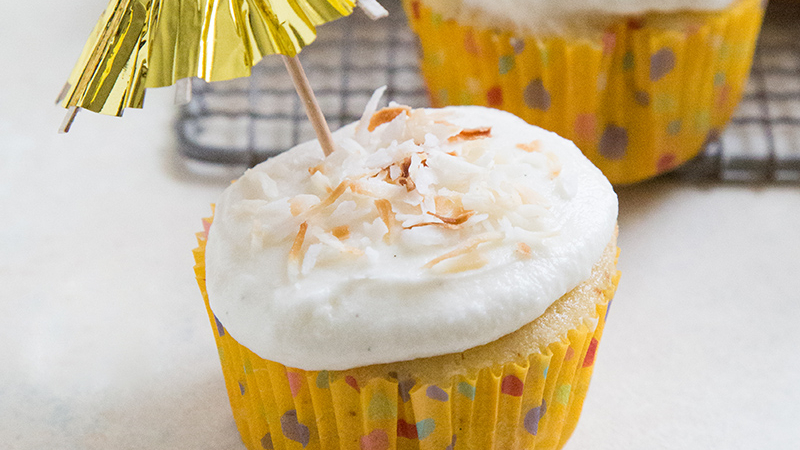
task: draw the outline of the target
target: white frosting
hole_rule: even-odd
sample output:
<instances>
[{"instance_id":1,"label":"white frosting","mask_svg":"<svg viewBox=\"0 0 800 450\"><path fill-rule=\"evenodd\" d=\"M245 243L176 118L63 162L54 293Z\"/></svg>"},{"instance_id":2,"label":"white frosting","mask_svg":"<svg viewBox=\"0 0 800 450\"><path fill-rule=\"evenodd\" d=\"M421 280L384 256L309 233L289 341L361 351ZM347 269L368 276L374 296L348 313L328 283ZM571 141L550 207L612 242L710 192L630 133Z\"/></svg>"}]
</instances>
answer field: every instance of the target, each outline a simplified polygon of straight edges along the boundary
<instances>
[{"instance_id":1,"label":"white frosting","mask_svg":"<svg viewBox=\"0 0 800 450\"><path fill-rule=\"evenodd\" d=\"M505 0L421 0L434 10L448 18L455 18L461 21L475 21L484 26L496 26L511 23L519 29L539 35L581 30L589 23L603 24L614 17L623 16L635 16L651 13L668 13L688 11L699 12L710 12L723 10L733 4L736 0Z\"/></svg>"},{"instance_id":2,"label":"white frosting","mask_svg":"<svg viewBox=\"0 0 800 450\"><path fill-rule=\"evenodd\" d=\"M308 142L255 167L228 188L218 203L206 250L207 289L212 310L231 335L261 357L305 370L335 370L458 352L495 340L538 318L550 304L589 277L592 268L612 237L617 217L617 198L607 180L570 142L504 112L480 107L456 107L405 112L369 133L367 126L377 98L365 118L334 133L337 149L326 159L316 141ZM490 137L449 140L463 130L490 127Z\"/></svg>"},{"instance_id":3,"label":"white frosting","mask_svg":"<svg viewBox=\"0 0 800 450\"><path fill-rule=\"evenodd\" d=\"M513 17L523 14L527 14L539 16L560 16L591 13L627 15L654 12L669 12L686 10L695 11L723 10L735 0L573 0L462 0L465 6L472 8L495 12L504 11L506 16Z\"/></svg>"}]
</instances>

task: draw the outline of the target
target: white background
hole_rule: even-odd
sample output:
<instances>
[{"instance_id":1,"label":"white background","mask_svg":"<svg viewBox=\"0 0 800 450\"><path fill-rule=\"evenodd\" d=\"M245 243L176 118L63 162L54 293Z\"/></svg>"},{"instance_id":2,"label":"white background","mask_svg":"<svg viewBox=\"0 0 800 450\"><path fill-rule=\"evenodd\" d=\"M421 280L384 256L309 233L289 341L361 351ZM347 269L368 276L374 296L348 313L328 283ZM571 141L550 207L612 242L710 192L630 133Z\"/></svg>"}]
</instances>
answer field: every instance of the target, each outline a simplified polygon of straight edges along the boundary
<instances>
[{"instance_id":1,"label":"white background","mask_svg":"<svg viewBox=\"0 0 800 450\"><path fill-rule=\"evenodd\" d=\"M102 0L44 1L5 1L0 19L0 323L0 447L15 449L242 449L227 402L213 338L192 272L194 235L218 194L239 171L191 171L175 153L171 88L149 91L145 111L129 110L123 120L81 113L70 135L55 134L64 112L52 104L106 2ZM567 449L800 449L800 336L800 188L788 186L689 185L658 181L620 190L620 237L622 278L599 352L594 376L580 424Z\"/></svg>"}]
</instances>

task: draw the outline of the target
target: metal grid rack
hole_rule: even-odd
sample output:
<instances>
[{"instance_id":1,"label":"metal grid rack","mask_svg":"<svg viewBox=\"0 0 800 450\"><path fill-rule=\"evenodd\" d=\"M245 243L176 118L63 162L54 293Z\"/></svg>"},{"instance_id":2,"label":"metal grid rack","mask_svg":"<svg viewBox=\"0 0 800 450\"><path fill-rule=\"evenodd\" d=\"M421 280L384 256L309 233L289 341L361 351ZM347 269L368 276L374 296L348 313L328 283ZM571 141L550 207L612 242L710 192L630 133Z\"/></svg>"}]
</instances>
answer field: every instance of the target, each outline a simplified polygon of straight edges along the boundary
<instances>
[{"instance_id":1,"label":"metal grid rack","mask_svg":"<svg viewBox=\"0 0 800 450\"><path fill-rule=\"evenodd\" d=\"M750 80L736 114L718 141L713 142L693 161L667 176L689 181L713 180L747 182L800 182L800 3L773 0L770 5L757 49ZM252 77L208 84L198 79L192 82L193 101L181 108L176 127L181 153L190 159L228 165L253 165L298 143L315 137L280 58L268 57L254 67ZM408 28L402 9L396 0L382 2L390 11L390 17L374 23L358 11L346 20L340 20L320 27L317 41L299 55L331 128L336 129L359 118L365 104L376 87L387 85L386 97L405 104L424 107L429 102L418 68L417 40Z\"/></svg>"},{"instance_id":2,"label":"metal grid rack","mask_svg":"<svg viewBox=\"0 0 800 450\"><path fill-rule=\"evenodd\" d=\"M768 7L767 12L754 59L751 75L742 100L734 116L719 140L713 142L693 161L674 172L669 176L691 180L715 180L749 182L800 182L800 2L772 0Z\"/></svg>"}]
</instances>

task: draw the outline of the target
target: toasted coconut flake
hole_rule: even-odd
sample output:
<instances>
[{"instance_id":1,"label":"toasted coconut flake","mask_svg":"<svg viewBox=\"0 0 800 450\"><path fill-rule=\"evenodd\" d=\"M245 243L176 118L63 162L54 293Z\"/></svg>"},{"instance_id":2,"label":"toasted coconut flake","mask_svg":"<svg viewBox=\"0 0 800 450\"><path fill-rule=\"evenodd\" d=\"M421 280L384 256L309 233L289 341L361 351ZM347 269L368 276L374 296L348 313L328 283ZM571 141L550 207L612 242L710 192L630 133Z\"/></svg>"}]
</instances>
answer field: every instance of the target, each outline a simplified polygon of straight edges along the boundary
<instances>
[{"instance_id":1,"label":"toasted coconut flake","mask_svg":"<svg viewBox=\"0 0 800 450\"><path fill-rule=\"evenodd\" d=\"M516 246L516 254L521 257L526 258L530 258L531 254L531 249L529 245L525 243L518 243Z\"/></svg>"},{"instance_id":2,"label":"toasted coconut flake","mask_svg":"<svg viewBox=\"0 0 800 450\"><path fill-rule=\"evenodd\" d=\"M388 166L384 169L386 173L385 181L391 183L401 175L401 169L397 164L393 164Z\"/></svg>"},{"instance_id":3,"label":"toasted coconut flake","mask_svg":"<svg viewBox=\"0 0 800 450\"><path fill-rule=\"evenodd\" d=\"M429 212L427 213L439 219L446 224L453 225L460 225L464 223L471 217L476 213L473 211L464 211L463 213L455 217L449 217L434 213Z\"/></svg>"},{"instance_id":4,"label":"toasted coconut flake","mask_svg":"<svg viewBox=\"0 0 800 450\"><path fill-rule=\"evenodd\" d=\"M302 265L303 255L302 251L306 233L308 226L308 222L303 222L300 226L297 234L291 248L289 255L289 260L294 263L296 268L298 268Z\"/></svg>"},{"instance_id":5,"label":"toasted coconut flake","mask_svg":"<svg viewBox=\"0 0 800 450\"><path fill-rule=\"evenodd\" d=\"M293 216L297 216L309 210L315 206L319 201L318 197L311 195L297 195L289 200L290 211Z\"/></svg>"},{"instance_id":6,"label":"toasted coconut flake","mask_svg":"<svg viewBox=\"0 0 800 450\"><path fill-rule=\"evenodd\" d=\"M424 222L406 226L402 228L408 230L418 227L427 226L437 226L449 229L455 230L460 228L460 226L441 222Z\"/></svg>"},{"instance_id":7,"label":"toasted coconut flake","mask_svg":"<svg viewBox=\"0 0 800 450\"><path fill-rule=\"evenodd\" d=\"M348 225L341 225L343 226L336 227L331 230L331 234L340 240L346 240L350 235L350 230Z\"/></svg>"},{"instance_id":8,"label":"toasted coconut flake","mask_svg":"<svg viewBox=\"0 0 800 450\"><path fill-rule=\"evenodd\" d=\"M372 132L379 126L385 123L391 122L393 120L403 112L410 114L411 108L407 106L395 106L393 107L387 107L380 110L373 114L368 125L368 131Z\"/></svg>"},{"instance_id":9,"label":"toasted coconut flake","mask_svg":"<svg viewBox=\"0 0 800 450\"><path fill-rule=\"evenodd\" d=\"M456 196L436 195L434 198L436 213L447 216L455 216L464 212L460 196Z\"/></svg>"},{"instance_id":10,"label":"toasted coconut flake","mask_svg":"<svg viewBox=\"0 0 800 450\"><path fill-rule=\"evenodd\" d=\"M426 263L423 267L429 269L445 260L467 254L475 250L479 245L501 237L501 234L497 233L487 233L475 237L466 242L459 247Z\"/></svg>"},{"instance_id":11,"label":"toasted coconut flake","mask_svg":"<svg viewBox=\"0 0 800 450\"><path fill-rule=\"evenodd\" d=\"M548 200L541 194L535 190L525 185L520 184L515 186L515 188L521 199L523 204L527 204L540 205L546 208L550 208L552 206Z\"/></svg>"},{"instance_id":12,"label":"toasted coconut flake","mask_svg":"<svg viewBox=\"0 0 800 450\"><path fill-rule=\"evenodd\" d=\"M319 196L323 195L323 193L329 193L333 190L330 184L331 180L325 175L321 172L319 171L308 177L314 193L319 192Z\"/></svg>"},{"instance_id":13,"label":"toasted coconut flake","mask_svg":"<svg viewBox=\"0 0 800 450\"><path fill-rule=\"evenodd\" d=\"M532 142L525 144L527 143L521 143L516 145L516 148L518 148L525 151L530 153L535 152L537 152L541 150L541 142L538 140L533 140Z\"/></svg>"},{"instance_id":14,"label":"toasted coconut flake","mask_svg":"<svg viewBox=\"0 0 800 450\"><path fill-rule=\"evenodd\" d=\"M368 126L368 119L374 114L377 109L377 105L387 88L385 84L374 91L364 110L356 128L356 140L363 143L365 136L368 131L364 129Z\"/></svg>"},{"instance_id":15,"label":"toasted coconut flake","mask_svg":"<svg viewBox=\"0 0 800 450\"><path fill-rule=\"evenodd\" d=\"M302 265L299 270L299 274L308 275L315 266L323 249L323 245L319 243L310 245L308 249L305 253L303 260Z\"/></svg>"},{"instance_id":16,"label":"toasted coconut flake","mask_svg":"<svg viewBox=\"0 0 800 450\"><path fill-rule=\"evenodd\" d=\"M402 186L406 188L408 192L413 191L416 187L415 183L410 177L409 171L412 160L412 156L407 156L402 162L400 167L401 169L401 174L397 179L397 183Z\"/></svg>"},{"instance_id":17,"label":"toasted coconut flake","mask_svg":"<svg viewBox=\"0 0 800 450\"><path fill-rule=\"evenodd\" d=\"M261 222L257 218L252 222L250 235L251 237L251 246L258 248L263 248L266 237L266 234Z\"/></svg>"},{"instance_id":18,"label":"toasted coconut flake","mask_svg":"<svg viewBox=\"0 0 800 450\"><path fill-rule=\"evenodd\" d=\"M440 266L436 269L442 269L441 273L459 273L478 269L485 266L490 261L484 255L479 252L473 252L459 256Z\"/></svg>"},{"instance_id":19,"label":"toasted coconut flake","mask_svg":"<svg viewBox=\"0 0 800 450\"><path fill-rule=\"evenodd\" d=\"M370 177L371 178L381 179L385 182L392 183L391 170L396 166L388 166L381 169Z\"/></svg>"},{"instance_id":20,"label":"toasted coconut flake","mask_svg":"<svg viewBox=\"0 0 800 450\"><path fill-rule=\"evenodd\" d=\"M550 179L554 179L560 175L562 169L562 165L560 161L557 156L551 152L547 152L546 155L548 163L550 170L550 174L549 172Z\"/></svg>"},{"instance_id":21,"label":"toasted coconut flake","mask_svg":"<svg viewBox=\"0 0 800 450\"><path fill-rule=\"evenodd\" d=\"M349 253L358 256L363 255L363 251L357 248L345 245L331 233L328 233L317 227L313 227L310 232L319 242L343 253Z\"/></svg>"},{"instance_id":22,"label":"toasted coconut flake","mask_svg":"<svg viewBox=\"0 0 800 450\"><path fill-rule=\"evenodd\" d=\"M309 175L313 175L318 172L323 173L321 174L325 175L324 168L324 163L320 163L319 165L312 167L308 168Z\"/></svg>"},{"instance_id":23,"label":"toasted coconut flake","mask_svg":"<svg viewBox=\"0 0 800 450\"><path fill-rule=\"evenodd\" d=\"M327 198L318 204L308 210L311 212L314 212L325 208L335 203L337 199L341 196L350 185L349 181L345 180L340 183L330 194Z\"/></svg>"},{"instance_id":24,"label":"toasted coconut flake","mask_svg":"<svg viewBox=\"0 0 800 450\"><path fill-rule=\"evenodd\" d=\"M351 254L357 256L362 256L365 254L363 250L350 246L349 246L344 245L342 250L343 252Z\"/></svg>"},{"instance_id":25,"label":"toasted coconut flake","mask_svg":"<svg viewBox=\"0 0 800 450\"><path fill-rule=\"evenodd\" d=\"M491 127L480 127L478 128L464 129L456 135L452 136L448 138L448 142L468 141L487 138L491 136Z\"/></svg>"},{"instance_id":26,"label":"toasted coconut flake","mask_svg":"<svg viewBox=\"0 0 800 450\"><path fill-rule=\"evenodd\" d=\"M402 162L400 167L401 169L401 176L404 177L408 177L409 175L410 166L412 161L412 158L409 154Z\"/></svg>"},{"instance_id":27,"label":"toasted coconut flake","mask_svg":"<svg viewBox=\"0 0 800 450\"><path fill-rule=\"evenodd\" d=\"M353 193L370 197L374 197L376 195L360 183L358 182L349 184L349 188Z\"/></svg>"},{"instance_id":28,"label":"toasted coconut flake","mask_svg":"<svg viewBox=\"0 0 800 450\"><path fill-rule=\"evenodd\" d=\"M387 234L384 236L384 240L388 242L393 226L394 219L394 215L392 210L392 206L389 200L385 199L379 199L375 201L375 205L379 212L381 219L384 223L388 230Z\"/></svg>"},{"instance_id":29,"label":"toasted coconut flake","mask_svg":"<svg viewBox=\"0 0 800 450\"><path fill-rule=\"evenodd\" d=\"M433 216L445 223L451 225L460 225L467 221L470 217L474 215L476 211L465 210L462 205L460 197L454 197L438 195L434 197L436 213L428 212L428 214Z\"/></svg>"},{"instance_id":30,"label":"toasted coconut flake","mask_svg":"<svg viewBox=\"0 0 800 450\"><path fill-rule=\"evenodd\" d=\"M292 199L290 202L290 211L293 216L296 216L300 214L305 211L304 205L300 202L295 200L296 199Z\"/></svg>"}]
</instances>

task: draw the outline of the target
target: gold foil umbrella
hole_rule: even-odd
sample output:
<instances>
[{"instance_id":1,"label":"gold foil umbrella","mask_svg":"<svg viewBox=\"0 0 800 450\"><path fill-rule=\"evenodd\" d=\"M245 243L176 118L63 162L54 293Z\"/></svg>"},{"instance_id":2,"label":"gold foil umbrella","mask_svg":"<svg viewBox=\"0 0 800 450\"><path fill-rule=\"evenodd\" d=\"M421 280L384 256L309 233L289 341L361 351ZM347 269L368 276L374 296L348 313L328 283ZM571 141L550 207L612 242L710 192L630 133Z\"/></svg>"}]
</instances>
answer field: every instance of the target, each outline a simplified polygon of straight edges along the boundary
<instances>
[{"instance_id":1,"label":"gold foil umbrella","mask_svg":"<svg viewBox=\"0 0 800 450\"><path fill-rule=\"evenodd\" d=\"M58 100L69 112L61 130L67 132L79 108L120 117L126 107L139 108L143 106L145 89L172 85L182 79L198 77L210 82L249 76L252 67L266 55L275 54L282 55L326 153L332 148L329 132L296 55L316 38L316 26L350 14L356 0L111 0L92 33ZM373 18L381 17L387 13L375 0L360 0L359 5Z\"/></svg>"}]
</instances>

